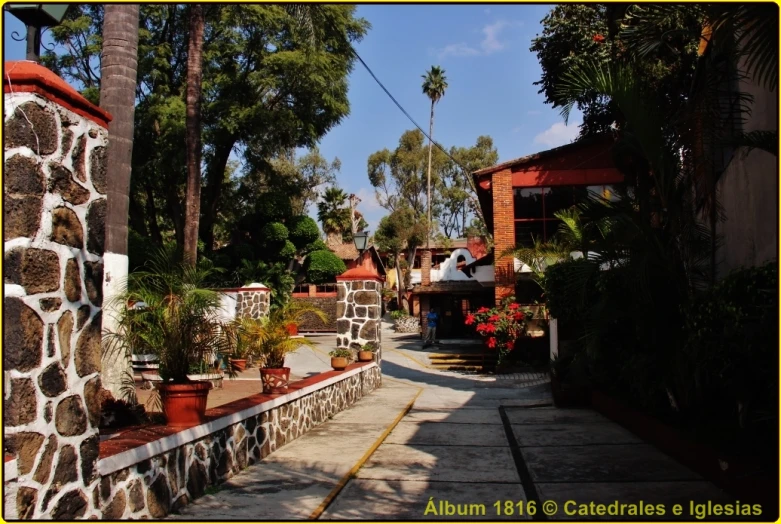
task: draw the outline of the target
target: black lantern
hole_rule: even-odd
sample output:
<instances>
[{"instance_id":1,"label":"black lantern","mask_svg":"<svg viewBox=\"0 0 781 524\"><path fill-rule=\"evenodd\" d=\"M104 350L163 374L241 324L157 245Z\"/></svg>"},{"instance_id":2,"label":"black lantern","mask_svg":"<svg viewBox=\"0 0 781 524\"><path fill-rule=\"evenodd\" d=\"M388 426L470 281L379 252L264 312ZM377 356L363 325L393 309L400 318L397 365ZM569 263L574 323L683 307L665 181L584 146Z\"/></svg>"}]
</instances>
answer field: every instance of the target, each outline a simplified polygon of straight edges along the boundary
<instances>
[{"instance_id":1,"label":"black lantern","mask_svg":"<svg viewBox=\"0 0 781 524\"><path fill-rule=\"evenodd\" d=\"M60 24L64 18L70 4L6 4L5 9L21 21L27 26L27 33L26 37L27 43L27 60L39 62L42 28L55 26ZM22 40L17 33L13 33L11 37L18 41Z\"/></svg>"},{"instance_id":2,"label":"black lantern","mask_svg":"<svg viewBox=\"0 0 781 524\"><path fill-rule=\"evenodd\" d=\"M368 239L368 235L369 237L368 231L362 231L360 232L356 232L353 236L355 248L362 254L367 247Z\"/></svg>"}]
</instances>

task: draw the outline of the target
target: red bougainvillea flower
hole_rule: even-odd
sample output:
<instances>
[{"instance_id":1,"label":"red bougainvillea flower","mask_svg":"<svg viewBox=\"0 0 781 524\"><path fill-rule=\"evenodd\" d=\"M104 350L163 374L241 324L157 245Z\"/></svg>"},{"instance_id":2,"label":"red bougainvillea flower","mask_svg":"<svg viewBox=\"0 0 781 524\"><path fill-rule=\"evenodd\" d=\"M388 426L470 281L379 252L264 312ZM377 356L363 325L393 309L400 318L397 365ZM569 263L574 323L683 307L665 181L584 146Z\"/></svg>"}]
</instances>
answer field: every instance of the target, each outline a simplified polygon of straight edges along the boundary
<instances>
[{"instance_id":1,"label":"red bougainvillea flower","mask_svg":"<svg viewBox=\"0 0 781 524\"><path fill-rule=\"evenodd\" d=\"M604 36L600 34L596 34L595 36L594 34L593 40L594 42L601 43L605 41L605 37Z\"/></svg>"},{"instance_id":2,"label":"red bougainvillea flower","mask_svg":"<svg viewBox=\"0 0 781 524\"><path fill-rule=\"evenodd\" d=\"M523 320L524 316L524 314L523 313L519 311L514 314L514 319L517 321Z\"/></svg>"},{"instance_id":3,"label":"red bougainvillea flower","mask_svg":"<svg viewBox=\"0 0 781 524\"><path fill-rule=\"evenodd\" d=\"M499 315L493 315L486 319L490 322L498 322L500 319Z\"/></svg>"},{"instance_id":4,"label":"red bougainvillea flower","mask_svg":"<svg viewBox=\"0 0 781 524\"><path fill-rule=\"evenodd\" d=\"M520 305L516 303L512 303L509 305L509 309L511 310L515 310L519 309Z\"/></svg>"},{"instance_id":5,"label":"red bougainvillea flower","mask_svg":"<svg viewBox=\"0 0 781 524\"><path fill-rule=\"evenodd\" d=\"M486 307L482 307L478 309L476 313L478 313L478 314L487 312L490 310Z\"/></svg>"},{"instance_id":6,"label":"red bougainvillea flower","mask_svg":"<svg viewBox=\"0 0 781 524\"><path fill-rule=\"evenodd\" d=\"M471 325L474 324L475 320L475 319L474 315L470 314L468 314L465 320L465 324L467 325Z\"/></svg>"},{"instance_id":7,"label":"red bougainvillea flower","mask_svg":"<svg viewBox=\"0 0 781 524\"><path fill-rule=\"evenodd\" d=\"M495 348L496 346L496 338L492 337L491 337L487 339L487 346L490 348Z\"/></svg>"},{"instance_id":8,"label":"red bougainvillea flower","mask_svg":"<svg viewBox=\"0 0 781 524\"><path fill-rule=\"evenodd\" d=\"M506 348L509 350L512 350L514 347L514 343L512 341L508 341L506 344Z\"/></svg>"}]
</instances>

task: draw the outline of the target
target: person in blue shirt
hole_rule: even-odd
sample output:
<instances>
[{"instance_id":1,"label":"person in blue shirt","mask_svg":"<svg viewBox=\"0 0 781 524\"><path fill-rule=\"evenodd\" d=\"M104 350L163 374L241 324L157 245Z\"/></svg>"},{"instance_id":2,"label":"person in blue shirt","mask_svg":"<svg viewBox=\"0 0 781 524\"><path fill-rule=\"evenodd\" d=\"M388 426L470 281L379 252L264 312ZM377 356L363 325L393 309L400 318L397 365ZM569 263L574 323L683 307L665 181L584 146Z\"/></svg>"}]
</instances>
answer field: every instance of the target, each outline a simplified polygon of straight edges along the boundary
<instances>
[{"instance_id":1,"label":"person in blue shirt","mask_svg":"<svg viewBox=\"0 0 781 524\"><path fill-rule=\"evenodd\" d=\"M425 348L435 343L436 334L436 330L439 318L436 308L431 308L426 318L427 320L427 329L423 347Z\"/></svg>"}]
</instances>

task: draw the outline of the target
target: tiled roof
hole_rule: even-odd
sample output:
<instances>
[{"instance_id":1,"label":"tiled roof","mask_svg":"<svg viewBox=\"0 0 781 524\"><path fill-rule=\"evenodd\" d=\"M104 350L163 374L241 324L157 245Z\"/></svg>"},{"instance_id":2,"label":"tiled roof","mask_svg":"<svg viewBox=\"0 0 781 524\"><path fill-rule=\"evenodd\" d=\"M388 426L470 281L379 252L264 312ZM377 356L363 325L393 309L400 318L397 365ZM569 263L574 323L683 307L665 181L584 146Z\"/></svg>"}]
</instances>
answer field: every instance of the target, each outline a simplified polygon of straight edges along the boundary
<instances>
[{"instance_id":1,"label":"tiled roof","mask_svg":"<svg viewBox=\"0 0 781 524\"><path fill-rule=\"evenodd\" d=\"M329 246L329 249L338 257L342 260L355 260L359 257L359 253L357 249L353 243L343 243L341 244Z\"/></svg>"}]
</instances>

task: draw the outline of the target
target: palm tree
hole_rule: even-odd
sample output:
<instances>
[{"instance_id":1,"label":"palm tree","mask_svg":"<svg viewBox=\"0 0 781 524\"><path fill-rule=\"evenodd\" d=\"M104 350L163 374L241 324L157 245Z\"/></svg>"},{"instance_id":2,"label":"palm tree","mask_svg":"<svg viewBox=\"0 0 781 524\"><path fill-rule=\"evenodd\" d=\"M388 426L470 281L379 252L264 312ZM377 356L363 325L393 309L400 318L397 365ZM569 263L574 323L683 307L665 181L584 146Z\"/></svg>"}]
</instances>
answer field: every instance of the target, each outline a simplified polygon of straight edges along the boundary
<instances>
[{"instance_id":1,"label":"palm tree","mask_svg":"<svg viewBox=\"0 0 781 524\"><path fill-rule=\"evenodd\" d=\"M431 226L431 166L433 139L434 105L443 97L448 86L445 75L445 71L438 66L432 66L430 70L422 77L424 80L422 87L423 92L431 101L428 159L427 178L427 192L428 208L427 237L426 246L428 250L430 246Z\"/></svg>"},{"instance_id":2,"label":"palm tree","mask_svg":"<svg viewBox=\"0 0 781 524\"><path fill-rule=\"evenodd\" d=\"M139 26L139 4L106 4L103 25L103 43L101 55L101 75L100 106L114 117L109 125L109 141L107 151L107 202L105 233L105 249L110 265L113 280L120 286L124 285L128 268L128 215L132 152L134 135L134 117L137 76ZM102 367L102 382L118 399L123 394L122 383L127 374L131 376L129 359L113 358L104 352ZM110 330L116 322L113 315L106 314L103 321Z\"/></svg>"},{"instance_id":3,"label":"palm tree","mask_svg":"<svg viewBox=\"0 0 781 524\"><path fill-rule=\"evenodd\" d=\"M187 185L185 201L185 218L183 260L187 263L194 266L197 258L197 251L200 214L201 170L201 128L200 124L201 108L201 92L203 41L205 22L202 4L191 4L190 11L186 94L186 139Z\"/></svg>"},{"instance_id":4,"label":"palm tree","mask_svg":"<svg viewBox=\"0 0 781 524\"><path fill-rule=\"evenodd\" d=\"M329 244L337 242L342 233L351 229L351 224L350 209L344 205L348 197L342 189L334 186L328 188L325 192L321 201L317 203L318 211L318 218L322 224L324 233L325 231Z\"/></svg>"}]
</instances>

